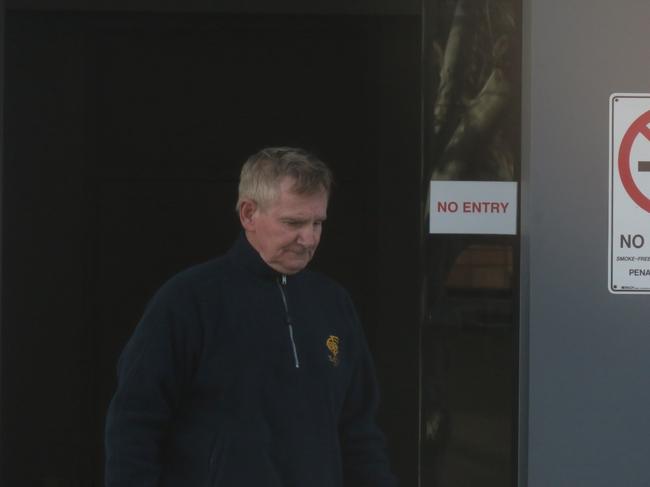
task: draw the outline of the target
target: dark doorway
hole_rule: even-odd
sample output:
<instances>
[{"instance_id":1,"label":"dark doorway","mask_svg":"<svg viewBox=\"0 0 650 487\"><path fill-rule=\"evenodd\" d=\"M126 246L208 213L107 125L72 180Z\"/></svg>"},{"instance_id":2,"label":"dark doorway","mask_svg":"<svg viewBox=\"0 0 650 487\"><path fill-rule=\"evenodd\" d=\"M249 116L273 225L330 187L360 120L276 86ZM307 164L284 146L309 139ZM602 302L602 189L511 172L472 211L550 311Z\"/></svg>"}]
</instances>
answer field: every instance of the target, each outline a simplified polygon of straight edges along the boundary
<instances>
[{"instance_id":1,"label":"dark doorway","mask_svg":"<svg viewBox=\"0 0 650 487\"><path fill-rule=\"evenodd\" d=\"M6 19L5 131L3 217L2 459L0 484L15 486L102 486L102 433L105 410L113 390L116 359L151 294L176 271L224 252L238 233L234 210L238 170L245 156L266 145L295 145L310 148L332 164L337 180L325 235L315 266L342 282L356 299L377 364L383 395L380 421L387 433L394 467L405 486L416 485L418 449L418 239L420 198L419 143L419 17L410 16L195 15L31 13L8 12Z\"/></svg>"}]
</instances>

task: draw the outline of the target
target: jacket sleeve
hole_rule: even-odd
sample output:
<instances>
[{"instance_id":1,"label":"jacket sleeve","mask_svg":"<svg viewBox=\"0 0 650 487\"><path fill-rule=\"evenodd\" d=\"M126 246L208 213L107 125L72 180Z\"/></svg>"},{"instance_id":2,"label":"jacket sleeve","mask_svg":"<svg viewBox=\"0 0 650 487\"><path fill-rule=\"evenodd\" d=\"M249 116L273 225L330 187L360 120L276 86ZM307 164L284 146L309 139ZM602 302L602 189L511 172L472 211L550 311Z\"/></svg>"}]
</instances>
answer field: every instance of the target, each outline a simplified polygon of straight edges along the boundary
<instances>
[{"instance_id":1,"label":"jacket sleeve","mask_svg":"<svg viewBox=\"0 0 650 487\"><path fill-rule=\"evenodd\" d=\"M391 471L386 449L384 436L376 423L376 413L379 400L379 394L373 362L361 327L351 302L348 297L349 312L354 322L356 364L344 404L339 424L339 430L341 441L344 482L345 487L396 487L399 483Z\"/></svg>"},{"instance_id":2,"label":"jacket sleeve","mask_svg":"<svg viewBox=\"0 0 650 487\"><path fill-rule=\"evenodd\" d=\"M153 298L121 355L118 364L118 387L107 412L105 435L105 487L158 487L162 470L164 444L171 420L178 405L183 387L188 380L192 343L190 331L192 327L191 309L175 284L167 283Z\"/></svg>"}]
</instances>

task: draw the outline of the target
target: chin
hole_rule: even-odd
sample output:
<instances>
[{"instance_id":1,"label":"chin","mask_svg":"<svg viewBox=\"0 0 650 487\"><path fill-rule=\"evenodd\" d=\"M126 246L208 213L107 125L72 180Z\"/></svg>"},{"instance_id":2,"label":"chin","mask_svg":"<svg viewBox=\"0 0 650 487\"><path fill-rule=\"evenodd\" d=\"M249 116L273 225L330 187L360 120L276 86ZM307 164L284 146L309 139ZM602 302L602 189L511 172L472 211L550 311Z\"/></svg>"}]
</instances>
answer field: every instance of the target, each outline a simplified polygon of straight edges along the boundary
<instances>
[{"instance_id":1,"label":"chin","mask_svg":"<svg viewBox=\"0 0 650 487\"><path fill-rule=\"evenodd\" d=\"M295 274L303 270L306 266L302 266L300 267L289 267L285 268L284 273L285 274L290 275Z\"/></svg>"},{"instance_id":2,"label":"chin","mask_svg":"<svg viewBox=\"0 0 650 487\"><path fill-rule=\"evenodd\" d=\"M297 273L301 271L307 267L308 261L306 262L302 262L299 264L295 264L291 265L283 266L285 275L286 274L293 274Z\"/></svg>"}]
</instances>

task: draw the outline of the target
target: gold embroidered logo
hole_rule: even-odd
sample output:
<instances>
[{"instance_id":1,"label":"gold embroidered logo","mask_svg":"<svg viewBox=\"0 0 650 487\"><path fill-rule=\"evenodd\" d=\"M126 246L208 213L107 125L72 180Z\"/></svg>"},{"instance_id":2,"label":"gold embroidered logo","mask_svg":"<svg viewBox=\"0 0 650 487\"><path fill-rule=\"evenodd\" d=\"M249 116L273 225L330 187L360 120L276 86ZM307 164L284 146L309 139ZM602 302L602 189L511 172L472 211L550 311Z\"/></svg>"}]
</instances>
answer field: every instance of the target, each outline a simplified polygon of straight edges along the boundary
<instances>
[{"instance_id":1,"label":"gold embroidered logo","mask_svg":"<svg viewBox=\"0 0 650 487\"><path fill-rule=\"evenodd\" d=\"M333 366L339 366L339 337L332 335L330 335L326 341L326 345L331 354L328 357Z\"/></svg>"}]
</instances>

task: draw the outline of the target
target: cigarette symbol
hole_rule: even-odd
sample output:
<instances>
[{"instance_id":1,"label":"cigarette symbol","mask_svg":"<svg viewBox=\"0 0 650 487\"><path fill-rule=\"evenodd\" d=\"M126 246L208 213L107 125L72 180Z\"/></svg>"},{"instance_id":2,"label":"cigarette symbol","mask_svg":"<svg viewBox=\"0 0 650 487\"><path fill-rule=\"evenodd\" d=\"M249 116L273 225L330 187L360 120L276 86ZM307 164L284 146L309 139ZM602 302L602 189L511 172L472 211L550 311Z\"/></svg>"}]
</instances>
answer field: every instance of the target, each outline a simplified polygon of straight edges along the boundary
<instances>
[{"instance_id":1,"label":"cigarette symbol","mask_svg":"<svg viewBox=\"0 0 650 487\"><path fill-rule=\"evenodd\" d=\"M650 161L639 161L638 164L638 171L641 172L650 172Z\"/></svg>"}]
</instances>

